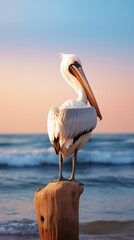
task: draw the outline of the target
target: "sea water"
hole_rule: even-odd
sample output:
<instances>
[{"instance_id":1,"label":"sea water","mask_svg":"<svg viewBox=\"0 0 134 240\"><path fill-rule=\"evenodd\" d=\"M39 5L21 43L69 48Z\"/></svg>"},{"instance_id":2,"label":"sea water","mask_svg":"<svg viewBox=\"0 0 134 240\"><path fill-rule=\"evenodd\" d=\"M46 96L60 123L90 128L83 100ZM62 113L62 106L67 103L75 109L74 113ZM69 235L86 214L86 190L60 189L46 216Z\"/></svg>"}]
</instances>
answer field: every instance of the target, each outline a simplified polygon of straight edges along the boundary
<instances>
[{"instance_id":1,"label":"sea water","mask_svg":"<svg viewBox=\"0 0 134 240\"><path fill-rule=\"evenodd\" d=\"M132 224L134 220L134 134L93 134L91 140L87 143L83 149L79 151L78 156L76 170L76 179L84 184L84 192L81 196L80 201L80 223L84 223L95 224L95 226L99 223L117 223ZM36 135L0 135L0 235L10 234L23 235L37 235L38 231L33 199L37 187L45 187L49 182L58 178L58 157L49 141L48 136L44 134L40 135L34 134ZM63 170L64 177L69 178L71 174L71 158L64 159ZM95 233L97 235L97 227Z\"/></svg>"}]
</instances>

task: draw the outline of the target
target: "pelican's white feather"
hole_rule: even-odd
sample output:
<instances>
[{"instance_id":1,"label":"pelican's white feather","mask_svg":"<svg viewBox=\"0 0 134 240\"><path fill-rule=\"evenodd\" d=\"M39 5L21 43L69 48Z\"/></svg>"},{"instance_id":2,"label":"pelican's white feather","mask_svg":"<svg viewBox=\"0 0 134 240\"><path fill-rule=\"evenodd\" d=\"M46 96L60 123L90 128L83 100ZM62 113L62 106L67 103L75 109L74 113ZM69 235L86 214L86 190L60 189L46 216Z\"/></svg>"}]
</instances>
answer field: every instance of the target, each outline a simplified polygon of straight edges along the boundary
<instances>
[{"instance_id":1,"label":"pelican's white feather","mask_svg":"<svg viewBox=\"0 0 134 240\"><path fill-rule=\"evenodd\" d=\"M48 116L48 131L49 137L51 142L53 142L55 138L59 137L59 142L61 148L64 144L66 144L66 148L68 148L72 145L73 141L73 139L81 134L83 134L93 130L96 126L97 122L97 116L96 111L94 107L87 107L83 108L79 107L81 108L74 108L62 109L54 108L50 109Z\"/></svg>"},{"instance_id":2,"label":"pelican's white feather","mask_svg":"<svg viewBox=\"0 0 134 240\"><path fill-rule=\"evenodd\" d=\"M67 101L63 103L60 107L60 109L73 108L83 108L88 106L83 102L80 102L76 100L67 100Z\"/></svg>"},{"instance_id":3,"label":"pelican's white feather","mask_svg":"<svg viewBox=\"0 0 134 240\"><path fill-rule=\"evenodd\" d=\"M76 147L77 151L88 141L90 133L88 133L96 127L97 121L97 116L102 119L101 113L100 112L96 101L92 91L88 83L82 68L80 60L74 55L70 54L62 54L61 71L62 75L70 86L77 92L78 96L77 100L69 100L65 102L59 107L54 107L50 109L48 116L48 134L51 142L54 146L57 154L63 150L61 149L69 149L70 145L74 152ZM88 100L92 107L87 107L87 102ZM75 148L73 149L74 144ZM80 136L83 135L83 137ZM71 152L72 155L72 151Z\"/></svg>"},{"instance_id":4,"label":"pelican's white feather","mask_svg":"<svg viewBox=\"0 0 134 240\"><path fill-rule=\"evenodd\" d=\"M59 115L59 108L55 107L52 107L49 111L48 115L47 124L49 138L52 144L54 141L54 139L58 137L58 133L57 129L56 125L57 127L58 120L57 122Z\"/></svg>"}]
</instances>

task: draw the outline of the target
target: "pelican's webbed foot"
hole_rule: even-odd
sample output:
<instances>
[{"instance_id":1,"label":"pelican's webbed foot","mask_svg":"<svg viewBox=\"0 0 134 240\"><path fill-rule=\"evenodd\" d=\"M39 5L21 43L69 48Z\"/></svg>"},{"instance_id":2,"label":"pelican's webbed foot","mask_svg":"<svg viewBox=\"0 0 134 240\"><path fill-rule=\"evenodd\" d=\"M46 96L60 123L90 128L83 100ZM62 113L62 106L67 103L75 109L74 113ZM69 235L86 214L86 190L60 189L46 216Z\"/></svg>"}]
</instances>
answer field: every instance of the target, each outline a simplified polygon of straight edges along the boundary
<instances>
[{"instance_id":1,"label":"pelican's webbed foot","mask_svg":"<svg viewBox=\"0 0 134 240\"><path fill-rule=\"evenodd\" d=\"M78 183L83 186L84 186L84 184L78 181L74 178L70 177L69 180L70 181L74 181Z\"/></svg>"},{"instance_id":2,"label":"pelican's webbed foot","mask_svg":"<svg viewBox=\"0 0 134 240\"><path fill-rule=\"evenodd\" d=\"M57 179L50 182L55 182L66 181L70 181L62 176L61 176Z\"/></svg>"}]
</instances>

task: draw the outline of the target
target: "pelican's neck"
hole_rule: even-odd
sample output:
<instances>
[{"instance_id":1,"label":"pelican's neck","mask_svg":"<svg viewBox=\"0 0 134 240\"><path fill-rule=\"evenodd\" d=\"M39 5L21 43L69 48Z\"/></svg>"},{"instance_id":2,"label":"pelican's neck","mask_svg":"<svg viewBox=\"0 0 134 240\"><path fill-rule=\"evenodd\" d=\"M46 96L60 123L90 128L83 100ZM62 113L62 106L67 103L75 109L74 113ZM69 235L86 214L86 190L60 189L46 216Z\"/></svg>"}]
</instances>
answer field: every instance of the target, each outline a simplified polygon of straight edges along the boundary
<instances>
[{"instance_id":1,"label":"pelican's neck","mask_svg":"<svg viewBox=\"0 0 134 240\"><path fill-rule=\"evenodd\" d=\"M74 86L71 86L74 88L78 95L78 98L76 100L80 102L82 102L86 104L87 104L87 96L85 91L83 87L76 78L76 82Z\"/></svg>"},{"instance_id":2,"label":"pelican's neck","mask_svg":"<svg viewBox=\"0 0 134 240\"><path fill-rule=\"evenodd\" d=\"M79 81L78 82L77 78L72 75L67 72L69 71L65 71L65 69L61 67L61 72L64 78L71 87L77 92L78 96L79 97L75 100L81 102L82 102L86 104L87 104L87 96L85 91L83 87Z\"/></svg>"}]
</instances>

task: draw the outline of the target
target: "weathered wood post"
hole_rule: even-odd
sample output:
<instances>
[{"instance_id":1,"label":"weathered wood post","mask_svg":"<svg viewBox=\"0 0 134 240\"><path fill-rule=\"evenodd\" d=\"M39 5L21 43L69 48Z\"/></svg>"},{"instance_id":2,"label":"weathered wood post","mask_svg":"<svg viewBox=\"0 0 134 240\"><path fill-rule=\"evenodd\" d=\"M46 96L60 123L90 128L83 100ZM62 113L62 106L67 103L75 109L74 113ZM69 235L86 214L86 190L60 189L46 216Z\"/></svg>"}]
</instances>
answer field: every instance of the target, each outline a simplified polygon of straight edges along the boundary
<instances>
[{"instance_id":1,"label":"weathered wood post","mask_svg":"<svg viewBox=\"0 0 134 240\"><path fill-rule=\"evenodd\" d=\"M59 181L57 182L53 182L48 184L45 188L41 189L38 189L36 193L35 194L34 200L37 218L39 230L40 238L40 240L78 240L79 238L79 200L80 196L83 191L83 186L77 182L73 181Z\"/></svg>"}]
</instances>

